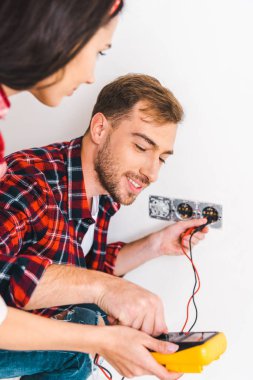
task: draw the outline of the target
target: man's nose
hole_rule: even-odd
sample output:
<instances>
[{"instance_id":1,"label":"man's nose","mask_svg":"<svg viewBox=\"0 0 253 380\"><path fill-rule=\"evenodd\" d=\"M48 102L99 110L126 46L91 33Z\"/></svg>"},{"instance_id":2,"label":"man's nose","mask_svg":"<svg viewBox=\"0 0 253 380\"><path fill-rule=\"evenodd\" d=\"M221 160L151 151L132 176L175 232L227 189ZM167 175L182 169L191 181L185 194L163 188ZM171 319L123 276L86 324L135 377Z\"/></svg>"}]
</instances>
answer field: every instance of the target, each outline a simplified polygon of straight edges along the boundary
<instances>
[{"instance_id":1,"label":"man's nose","mask_svg":"<svg viewBox=\"0 0 253 380\"><path fill-rule=\"evenodd\" d=\"M140 171L141 173L142 174L147 177L150 183L151 183L156 181L158 177L160 167L159 163L154 162L156 161L150 161L152 162L147 162L145 163Z\"/></svg>"}]
</instances>

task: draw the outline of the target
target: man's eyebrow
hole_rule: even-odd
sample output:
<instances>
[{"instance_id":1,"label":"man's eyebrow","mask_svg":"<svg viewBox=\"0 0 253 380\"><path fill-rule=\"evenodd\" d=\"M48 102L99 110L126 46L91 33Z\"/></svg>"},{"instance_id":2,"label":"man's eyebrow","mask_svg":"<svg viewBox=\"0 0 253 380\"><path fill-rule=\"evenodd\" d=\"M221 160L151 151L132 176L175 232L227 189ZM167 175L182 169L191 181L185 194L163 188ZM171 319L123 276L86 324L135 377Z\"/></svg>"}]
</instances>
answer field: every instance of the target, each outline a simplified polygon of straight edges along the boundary
<instances>
[{"instance_id":1,"label":"man's eyebrow","mask_svg":"<svg viewBox=\"0 0 253 380\"><path fill-rule=\"evenodd\" d=\"M108 43L109 44L106 44L105 48L107 49L111 49L112 48L112 44Z\"/></svg>"},{"instance_id":2,"label":"man's eyebrow","mask_svg":"<svg viewBox=\"0 0 253 380\"><path fill-rule=\"evenodd\" d=\"M147 136L145 134L139 133L132 133L133 136L136 136L141 138L145 140L148 144L152 146L156 149L158 149L158 145L152 140ZM164 154L173 155L173 150L169 150L164 152L162 153Z\"/></svg>"}]
</instances>

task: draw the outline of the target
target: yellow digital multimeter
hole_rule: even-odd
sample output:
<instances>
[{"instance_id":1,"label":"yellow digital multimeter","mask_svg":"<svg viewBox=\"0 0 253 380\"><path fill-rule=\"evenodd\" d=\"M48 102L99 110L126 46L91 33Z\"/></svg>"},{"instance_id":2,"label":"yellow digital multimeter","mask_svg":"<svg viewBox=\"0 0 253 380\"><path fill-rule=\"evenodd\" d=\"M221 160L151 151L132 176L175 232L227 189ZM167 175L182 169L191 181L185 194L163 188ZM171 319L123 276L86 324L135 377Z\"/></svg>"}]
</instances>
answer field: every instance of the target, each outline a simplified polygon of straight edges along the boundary
<instances>
[{"instance_id":1,"label":"yellow digital multimeter","mask_svg":"<svg viewBox=\"0 0 253 380\"><path fill-rule=\"evenodd\" d=\"M192 332L188 333L176 333L162 334L158 339L171 342L177 344L179 347L178 351L172 354L163 354L155 352L151 352L156 360L170 371L185 373L198 373L202 371L204 366L209 364L213 361L218 359L222 353L226 350L227 344L225 334L218 332Z\"/></svg>"}]
</instances>

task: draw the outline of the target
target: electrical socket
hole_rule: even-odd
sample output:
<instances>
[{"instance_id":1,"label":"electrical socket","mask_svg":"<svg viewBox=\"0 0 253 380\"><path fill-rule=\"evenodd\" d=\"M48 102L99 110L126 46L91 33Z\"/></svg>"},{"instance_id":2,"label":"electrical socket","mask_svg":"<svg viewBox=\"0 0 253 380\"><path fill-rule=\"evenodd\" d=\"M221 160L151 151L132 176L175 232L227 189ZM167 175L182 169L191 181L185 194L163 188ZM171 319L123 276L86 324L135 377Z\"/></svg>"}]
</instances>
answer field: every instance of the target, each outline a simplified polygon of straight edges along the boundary
<instances>
[{"instance_id":1,"label":"electrical socket","mask_svg":"<svg viewBox=\"0 0 253 380\"><path fill-rule=\"evenodd\" d=\"M206 202L195 201L183 199L169 198L161 196L153 196L149 196L149 216L156 219L165 220L179 221L192 219L196 219L200 218L205 217L212 220L210 226L216 228L222 228L222 205Z\"/></svg>"}]
</instances>

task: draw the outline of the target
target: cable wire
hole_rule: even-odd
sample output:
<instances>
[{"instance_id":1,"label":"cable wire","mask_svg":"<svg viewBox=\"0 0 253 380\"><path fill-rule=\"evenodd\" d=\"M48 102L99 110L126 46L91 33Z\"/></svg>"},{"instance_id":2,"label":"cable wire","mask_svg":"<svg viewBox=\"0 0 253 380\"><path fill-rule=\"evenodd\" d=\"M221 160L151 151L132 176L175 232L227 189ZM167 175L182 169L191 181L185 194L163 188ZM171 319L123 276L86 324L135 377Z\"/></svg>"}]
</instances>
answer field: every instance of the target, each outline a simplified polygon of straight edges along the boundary
<instances>
[{"instance_id":1,"label":"cable wire","mask_svg":"<svg viewBox=\"0 0 253 380\"><path fill-rule=\"evenodd\" d=\"M195 325L197 321L198 317L198 309L195 300L195 291L198 284L198 279L196 273L195 267L193 265L194 277L194 281L195 279L192 295L192 300L195 310L195 318L193 323L189 329L188 332L192 332L191 331ZM191 234L189 241L190 255L190 257L193 264L192 247L192 238L195 232L194 230ZM200 285L200 282L199 283Z\"/></svg>"},{"instance_id":2,"label":"cable wire","mask_svg":"<svg viewBox=\"0 0 253 380\"><path fill-rule=\"evenodd\" d=\"M108 380L112 380L112 375L110 371L106 368L100 364L99 365L98 359L99 361L99 356L100 355L96 354L94 359L94 363L101 371Z\"/></svg>"},{"instance_id":3,"label":"cable wire","mask_svg":"<svg viewBox=\"0 0 253 380\"><path fill-rule=\"evenodd\" d=\"M198 315L198 311L197 306L195 300L195 295L197 294L200 289L201 284L199 275L195 265L193 261L192 250L192 238L194 234L202 230L208 223L196 228L191 228L189 229L182 235L181 240L181 247L184 254L191 263L194 273L194 280L195 280L193 289L192 294L188 301L186 311L186 318L183 326L180 332L184 332L186 326L188 322L189 316L189 309L192 301L195 309L195 319L188 332L190 332L196 323L197 321ZM189 243L190 253L190 257L187 253L183 245L183 238L189 235L190 235Z\"/></svg>"},{"instance_id":4,"label":"cable wire","mask_svg":"<svg viewBox=\"0 0 253 380\"><path fill-rule=\"evenodd\" d=\"M99 356L100 358L99 354L96 354L94 358L94 362L93 360L94 365L96 365L101 371L108 380L112 380L113 377L110 371L106 368L100 364L99 364L98 360L99 362ZM126 377L122 377L121 380L124 380L125 378Z\"/></svg>"}]
</instances>

